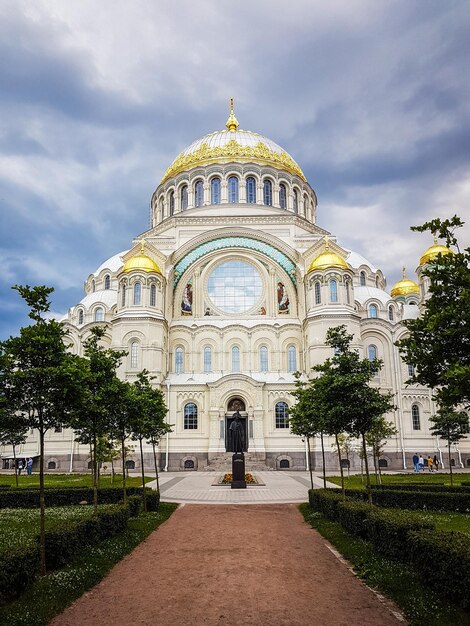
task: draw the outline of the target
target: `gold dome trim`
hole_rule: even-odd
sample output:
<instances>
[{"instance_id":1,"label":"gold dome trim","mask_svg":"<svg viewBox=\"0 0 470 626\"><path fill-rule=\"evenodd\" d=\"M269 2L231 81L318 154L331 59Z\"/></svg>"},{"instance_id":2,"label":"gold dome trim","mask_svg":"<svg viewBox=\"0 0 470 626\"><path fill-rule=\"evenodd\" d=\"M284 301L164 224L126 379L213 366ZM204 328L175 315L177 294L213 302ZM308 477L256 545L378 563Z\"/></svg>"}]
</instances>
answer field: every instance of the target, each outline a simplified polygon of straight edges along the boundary
<instances>
[{"instance_id":1,"label":"gold dome trim","mask_svg":"<svg viewBox=\"0 0 470 626\"><path fill-rule=\"evenodd\" d=\"M406 277L405 267L403 267L403 274L402 279L395 284L391 290L391 297L400 296L404 296L408 295L413 294L419 295L420 291L417 283L411 280Z\"/></svg>"},{"instance_id":2,"label":"gold dome trim","mask_svg":"<svg viewBox=\"0 0 470 626\"><path fill-rule=\"evenodd\" d=\"M140 253L132 257L125 262L122 272L127 273L134 270L138 270L143 271L149 273L162 273L157 263L152 259L146 255L144 253L145 240L143 238L140 242Z\"/></svg>"},{"instance_id":3,"label":"gold dome trim","mask_svg":"<svg viewBox=\"0 0 470 626\"><path fill-rule=\"evenodd\" d=\"M211 148L207 143L203 143L197 150L185 155L183 151L169 167L166 171L162 179L160 184L182 172L197 166L205 166L225 159L238 160L246 162L253 161L262 164L272 165L280 169L286 170L292 174L297 176L306 182L306 178L299 166L285 151L279 152L272 150L264 143L260 141L254 146L243 146L235 140L231 139L223 146Z\"/></svg>"},{"instance_id":4,"label":"gold dome trim","mask_svg":"<svg viewBox=\"0 0 470 626\"><path fill-rule=\"evenodd\" d=\"M329 247L329 243L328 236L325 236L325 251L315 258L312 262L309 268L308 273L317 270L323 270L334 267L342 269L350 269L349 265L344 259L334 252L330 251Z\"/></svg>"}]
</instances>

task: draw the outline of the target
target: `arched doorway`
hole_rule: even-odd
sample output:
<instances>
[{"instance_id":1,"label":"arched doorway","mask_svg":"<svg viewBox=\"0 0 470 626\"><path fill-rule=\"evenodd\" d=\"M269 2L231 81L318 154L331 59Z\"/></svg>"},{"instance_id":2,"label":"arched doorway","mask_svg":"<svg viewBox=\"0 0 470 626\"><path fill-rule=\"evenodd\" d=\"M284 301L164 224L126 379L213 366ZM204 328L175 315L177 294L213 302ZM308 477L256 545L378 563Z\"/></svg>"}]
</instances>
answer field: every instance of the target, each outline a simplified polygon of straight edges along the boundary
<instances>
[{"instance_id":1,"label":"arched doorway","mask_svg":"<svg viewBox=\"0 0 470 626\"><path fill-rule=\"evenodd\" d=\"M247 449L248 442L247 415L245 401L238 396L229 399L225 418L226 423L225 426L225 448L227 452L233 452L233 447L231 439L231 435L230 426L234 419L234 414L238 411L244 428L245 448L245 452Z\"/></svg>"}]
</instances>

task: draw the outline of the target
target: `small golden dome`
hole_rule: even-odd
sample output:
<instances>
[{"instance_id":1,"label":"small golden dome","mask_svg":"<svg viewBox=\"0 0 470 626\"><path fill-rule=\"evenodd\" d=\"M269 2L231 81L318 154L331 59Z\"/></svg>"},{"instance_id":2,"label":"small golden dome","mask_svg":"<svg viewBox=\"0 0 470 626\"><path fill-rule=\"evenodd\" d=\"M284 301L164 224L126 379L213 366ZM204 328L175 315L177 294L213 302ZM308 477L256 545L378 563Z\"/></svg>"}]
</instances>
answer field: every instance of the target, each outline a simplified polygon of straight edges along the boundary
<instances>
[{"instance_id":1,"label":"small golden dome","mask_svg":"<svg viewBox=\"0 0 470 626\"><path fill-rule=\"evenodd\" d=\"M402 279L395 284L391 290L391 297L400 296L406 296L412 294L420 295L419 294L420 291L417 283L407 278L405 271L405 267L403 267L403 275Z\"/></svg>"},{"instance_id":2,"label":"small golden dome","mask_svg":"<svg viewBox=\"0 0 470 626\"><path fill-rule=\"evenodd\" d=\"M346 261L336 253L329 250L329 245L328 238L326 235L325 240L325 251L315 258L312 262L309 268L308 273L309 273L315 270L322 270L334 267L342 269L350 269L350 267Z\"/></svg>"},{"instance_id":3,"label":"small golden dome","mask_svg":"<svg viewBox=\"0 0 470 626\"><path fill-rule=\"evenodd\" d=\"M434 235L434 244L426 250L420 259L420 266L424 265L435 260L439 254L446 255L453 254L453 251L448 247L438 243L436 235Z\"/></svg>"},{"instance_id":4,"label":"small golden dome","mask_svg":"<svg viewBox=\"0 0 470 626\"><path fill-rule=\"evenodd\" d=\"M124 272L130 272L134 270L138 270L150 273L152 272L161 274L161 270L155 261L148 256L144 254L144 247L145 243L143 240L140 242L141 246L140 253L132 257L126 261L122 270Z\"/></svg>"}]
</instances>

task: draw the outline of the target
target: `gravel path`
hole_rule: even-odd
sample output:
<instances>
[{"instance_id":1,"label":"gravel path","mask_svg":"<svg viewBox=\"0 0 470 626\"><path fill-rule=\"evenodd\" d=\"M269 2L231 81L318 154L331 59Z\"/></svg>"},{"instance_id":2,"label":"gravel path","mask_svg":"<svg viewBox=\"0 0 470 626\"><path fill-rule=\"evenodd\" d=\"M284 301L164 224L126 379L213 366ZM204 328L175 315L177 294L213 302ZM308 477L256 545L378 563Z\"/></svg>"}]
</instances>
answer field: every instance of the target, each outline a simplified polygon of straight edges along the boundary
<instances>
[{"instance_id":1,"label":"gravel path","mask_svg":"<svg viewBox=\"0 0 470 626\"><path fill-rule=\"evenodd\" d=\"M358 579L336 558L320 535L306 524L295 505L186 505L181 507L144 542L118 564L103 581L79 599L51 623L55 626L117 626L130 624L160 626L206 625L237 626L340 626L368 625L395 626L401 622L392 612L393 605L382 601Z\"/></svg>"}]
</instances>

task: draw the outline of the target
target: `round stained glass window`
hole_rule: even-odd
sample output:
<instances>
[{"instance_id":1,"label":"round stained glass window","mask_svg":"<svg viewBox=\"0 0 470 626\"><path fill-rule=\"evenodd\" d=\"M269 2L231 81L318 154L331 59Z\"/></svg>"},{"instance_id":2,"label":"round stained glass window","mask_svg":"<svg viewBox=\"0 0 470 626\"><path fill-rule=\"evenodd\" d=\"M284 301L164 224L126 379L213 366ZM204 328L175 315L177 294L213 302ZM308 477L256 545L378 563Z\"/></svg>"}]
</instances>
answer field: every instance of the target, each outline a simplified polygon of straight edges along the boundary
<instances>
[{"instance_id":1,"label":"round stained glass window","mask_svg":"<svg viewBox=\"0 0 470 626\"><path fill-rule=\"evenodd\" d=\"M260 299L262 294L262 281L258 272L251 264L237 260L223 262L213 270L209 277L207 285L208 294L215 307L224 312L233 314L240 313L245 313L254 307Z\"/></svg>"}]
</instances>

